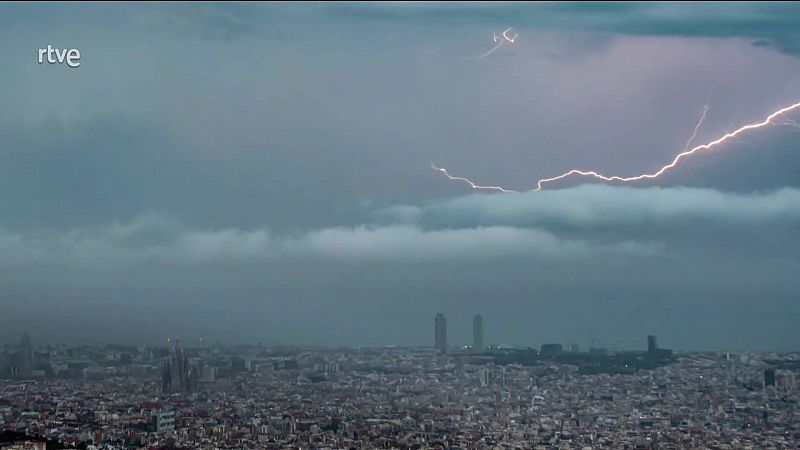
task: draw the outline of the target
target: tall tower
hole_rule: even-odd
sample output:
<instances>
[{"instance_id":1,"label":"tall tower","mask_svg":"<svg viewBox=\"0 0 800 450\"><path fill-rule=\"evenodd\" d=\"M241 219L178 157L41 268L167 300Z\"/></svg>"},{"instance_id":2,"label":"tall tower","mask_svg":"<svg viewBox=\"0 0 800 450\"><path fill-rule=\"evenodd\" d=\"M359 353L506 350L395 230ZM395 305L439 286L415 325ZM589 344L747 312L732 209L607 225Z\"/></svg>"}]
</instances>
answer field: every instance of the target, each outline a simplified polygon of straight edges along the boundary
<instances>
[{"instance_id":1,"label":"tall tower","mask_svg":"<svg viewBox=\"0 0 800 450\"><path fill-rule=\"evenodd\" d=\"M15 355L10 366L10 372L13 377L31 377L34 365L33 350L33 346L29 334L24 331L21 337L17 355Z\"/></svg>"},{"instance_id":2,"label":"tall tower","mask_svg":"<svg viewBox=\"0 0 800 450\"><path fill-rule=\"evenodd\" d=\"M656 336L652 335L648 335L647 337L648 345L648 353L652 356L656 354L658 350Z\"/></svg>"},{"instance_id":3,"label":"tall tower","mask_svg":"<svg viewBox=\"0 0 800 450\"><path fill-rule=\"evenodd\" d=\"M776 386L776 373L775 369L771 368L768 368L764 370L764 387L769 386Z\"/></svg>"},{"instance_id":4,"label":"tall tower","mask_svg":"<svg viewBox=\"0 0 800 450\"><path fill-rule=\"evenodd\" d=\"M438 313L435 318L435 346L442 354L446 354L447 350L447 332L446 319L443 313Z\"/></svg>"},{"instance_id":5,"label":"tall tower","mask_svg":"<svg viewBox=\"0 0 800 450\"><path fill-rule=\"evenodd\" d=\"M473 318L473 350L481 352L485 350L485 326L484 321L482 315L475 315Z\"/></svg>"}]
</instances>

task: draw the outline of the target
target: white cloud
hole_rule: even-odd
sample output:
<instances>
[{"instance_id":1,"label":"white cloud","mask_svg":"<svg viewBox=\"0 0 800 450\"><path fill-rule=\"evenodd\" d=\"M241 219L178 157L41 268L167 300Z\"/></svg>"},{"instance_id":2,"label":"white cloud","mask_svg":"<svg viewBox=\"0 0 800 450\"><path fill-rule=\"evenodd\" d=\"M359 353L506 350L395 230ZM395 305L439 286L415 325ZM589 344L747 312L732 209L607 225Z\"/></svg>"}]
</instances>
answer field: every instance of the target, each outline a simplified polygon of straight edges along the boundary
<instances>
[{"instance_id":1,"label":"white cloud","mask_svg":"<svg viewBox=\"0 0 800 450\"><path fill-rule=\"evenodd\" d=\"M473 195L434 202L421 207L402 205L381 209L371 215L377 222L353 227L332 227L293 235L275 236L265 229L244 230L233 228L214 230L192 229L165 215L150 212L125 223L114 223L108 226L56 232L11 233L0 230L0 264L7 267L31 264L60 264L70 267L107 268L158 261L176 264L283 261L291 259L402 262L431 261L486 261L507 258L563 260L601 256L652 256L662 254L665 247L678 243L682 235L667 236L663 228L703 228L734 231L729 237L722 231L716 234L734 250L742 245L734 235L754 224L792 228L800 219L800 191L793 189L746 195L691 188L642 189L602 186L584 186L570 189L515 195Z\"/></svg>"},{"instance_id":2,"label":"white cloud","mask_svg":"<svg viewBox=\"0 0 800 450\"><path fill-rule=\"evenodd\" d=\"M211 231L189 232L180 235L178 241L167 246L165 253L180 259L196 262L209 262L217 260L234 259L246 259L267 256L271 253L271 243L270 234L265 230L258 230L246 232L234 229L228 229L220 231Z\"/></svg>"},{"instance_id":3,"label":"white cloud","mask_svg":"<svg viewBox=\"0 0 800 450\"><path fill-rule=\"evenodd\" d=\"M376 259L394 261L407 261L448 259L464 261L512 257L557 258L583 257L593 253L622 252L630 254L648 254L655 250L653 246L628 242L609 245L597 245L583 241L562 239L551 233L540 230L498 226L455 229L425 230L415 226L404 225L375 228L362 227L352 228L334 228L311 233L296 241L288 242L288 247L301 254L346 259Z\"/></svg>"},{"instance_id":4,"label":"white cloud","mask_svg":"<svg viewBox=\"0 0 800 450\"><path fill-rule=\"evenodd\" d=\"M517 195L470 195L431 204L425 210L426 219L436 223L441 222L467 224L472 223L525 226L575 226L583 228L602 226L634 227L652 224L691 224L702 221L731 225L741 225L796 221L800 220L800 189L786 188L767 193L739 194L699 188L650 188L614 187L603 185L584 185L568 189L525 193Z\"/></svg>"}]
</instances>

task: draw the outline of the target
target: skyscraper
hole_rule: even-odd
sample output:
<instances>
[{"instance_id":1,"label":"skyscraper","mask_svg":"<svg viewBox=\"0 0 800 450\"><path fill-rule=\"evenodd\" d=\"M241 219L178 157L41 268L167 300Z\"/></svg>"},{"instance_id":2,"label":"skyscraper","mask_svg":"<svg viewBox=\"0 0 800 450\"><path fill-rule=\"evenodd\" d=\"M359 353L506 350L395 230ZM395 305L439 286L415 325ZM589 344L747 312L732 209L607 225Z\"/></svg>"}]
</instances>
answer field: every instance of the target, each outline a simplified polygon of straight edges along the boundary
<instances>
[{"instance_id":1,"label":"skyscraper","mask_svg":"<svg viewBox=\"0 0 800 450\"><path fill-rule=\"evenodd\" d=\"M764 370L764 386L776 386L776 373L775 369L771 368L768 368Z\"/></svg>"},{"instance_id":2,"label":"skyscraper","mask_svg":"<svg viewBox=\"0 0 800 450\"><path fill-rule=\"evenodd\" d=\"M648 353L652 356L653 356L657 353L658 349L656 338L657 337L653 335L649 335L647 336L648 348Z\"/></svg>"},{"instance_id":3,"label":"skyscraper","mask_svg":"<svg viewBox=\"0 0 800 450\"><path fill-rule=\"evenodd\" d=\"M17 375L23 377L30 377L33 370L33 347L30 336L27 332L23 332L20 340L19 349L20 358L18 368Z\"/></svg>"},{"instance_id":4,"label":"skyscraper","mask_svg":"<svg viewBox=\"0 0 800 450\"><path fill-rule=\"evenodd\" d=\"M473 318L473 351L485 351L485 328L484 321L482 315L475 315Z\"/></svg>"},{"instance_id":5,"label":"skyscraper","mask_svg":"<svg viewBox=\"0 0 800 450\"><path fill-rule=\"evenodd\" d=\"M435 347L444 355L447 351L447 331L446 320L444 314L438 313L435 318Z\"/></svg>"}]
</instances>

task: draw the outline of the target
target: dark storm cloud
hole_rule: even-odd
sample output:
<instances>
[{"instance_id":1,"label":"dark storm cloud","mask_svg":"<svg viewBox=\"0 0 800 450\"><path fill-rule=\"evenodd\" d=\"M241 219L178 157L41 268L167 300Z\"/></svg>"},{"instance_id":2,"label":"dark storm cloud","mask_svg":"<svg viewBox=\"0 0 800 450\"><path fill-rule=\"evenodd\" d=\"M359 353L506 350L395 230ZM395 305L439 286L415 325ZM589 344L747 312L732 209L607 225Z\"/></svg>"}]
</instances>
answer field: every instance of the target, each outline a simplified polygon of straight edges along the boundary
<instances>
[{"instance_id":1,"label":"dark storm cloud","mask_svg":"<svg viewBox=\"0 0 800 450\"><path fill-rule=\"evenodd\" d=\"M782 348L798 339L797 260L793 250L798 222L800 171L796 126L769 127L687 160L660 180L623 186L585 185L578 178L551 185L554 190L513 195L473 195L465 183L448 180L429 168L432 162L479 181L526 191L539 179L576 167L624 175L656 170L683 148L707 100L712 108L695 141L705 142L800 99L800 59L796 58L798 6L794 4L394 4L8 4L0 5L0 52L7 63L0 73L0 303L0 338L14 340L24 324L37 323L40 341L95 341L159 342L164 335L200 335L229 342L379 344L428 344L433 314L445 311L453 325L453 342L466 341L472 313L486 316L492 342L527 345L553 341L605 339L603 346L638 347L643 335L656 332L665 345L683 348ZM77 69L35 64L36 49L47 44L81 49L82 65ZM521 38L485 59L477 59L492 43L492 31L514 25Z\"/></svg>"},{"instance_id":2,"label":"dark storm cloud","mask_svg":"<svg viewBox=\"0 0 800 450\"><path fill-rule=\"evenodd\" d=\"M761 46L771 41L782 51L792 54L800 54L800 5L790 2L721 3L717 2L654 2L648 3L626 2L549 2L533 4L521 2L477 3L454 9L445 4L433 2L416 4L338 4L329 7L330 13L386 21L427 22L441 24L457 24L467 22L490 24L513 24L518 27L588 32L604 32L641 35L724 37L741 37L758 39L754 42Z\"/></svg>"},{"instance_id":3,"label":"dark storm cloud","mask_svg":"<svg viewBox=\"0 0 800 450\"><path fill-rule=\"evenodd\" d=\"M144 4L121 4L113 8L98 8L82 4L64 4L57 2L41 7L23 4L5 7L12 12L1 17L0 23L7 27L18 26L27 19L58 26L66 19L92 20L92 26L113 29L120 26L129 26L140 31L168 32L205 39L229 41L251 35L259 35L286 42L303 38L292 30L305 32L310 21L335 26L337 31L355 19L367 27L371 21L383 22L384 26L399 23L406 26L433 25L437 27L492 26L506 26L513 23L516 27L565 31L614 33L640 35L719 37L724 38L737 37L753 39L753 45L773 44L782 51L792 54L800 53L800 6L792 2L666 2L654 3L632 2L476 2L454 6L448 2L322 3L281 4L211 3L184 5L165 3L156 5Z\"/></svg>"},{"instance_id":4,"label":"dark storm cloud","mask_svg":"<svg viewBox=\"0 0 800 450\"><path fill-rule=\"evenodd\" d=\"M67 121L55 115L28 122L17 117L0 124L0 134L6 147L0 154L0 190L6 194L0 196L0 208L5 212L3 222L5 227L34 227L45 224L73 226L112 216L126 215L130 209L146 209L157 205L148 204L160 187L158 180L165 176L179 178L186 167L158 153L166 146L168 139L158 125L147 119L134 117L115 111L109 111L104 114L90 115Z\"/></svg>"}]
</instances>

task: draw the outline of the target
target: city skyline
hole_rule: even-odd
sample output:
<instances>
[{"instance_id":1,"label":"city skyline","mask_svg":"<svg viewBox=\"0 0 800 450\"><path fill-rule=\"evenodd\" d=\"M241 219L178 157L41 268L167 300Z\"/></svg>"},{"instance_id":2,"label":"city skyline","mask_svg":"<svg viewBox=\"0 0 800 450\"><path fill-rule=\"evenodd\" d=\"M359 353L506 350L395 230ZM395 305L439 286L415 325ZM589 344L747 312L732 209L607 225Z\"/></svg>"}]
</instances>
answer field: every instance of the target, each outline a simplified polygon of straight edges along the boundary
<instances>
[{"instance_id":1,"label":"city skyline","mask_svg":"<svg viewBox=\"0 0 800 450\"><path fill-rule=\"evenodd\" d=\"M530 342L518 345L486 342L485 337L485 323L482 315L475 315L471 324L472 339L471 344L448 342L447 317L442 313L437 313L434 320L433 342L428 345L360 345L354 346L317 344L305 345L278 343L251 343L209 342L205 338L185 339L178 337L168 337L159 344L147 343L130 343L110 342L93 345L100 346L128 346L133 348L156 347L160 346L170 349L170 357L165 359L162 374L162 389L169 390L175 385L179 391L191 385L187 380L193 377L200 377L202 373L192 375L191 371L199 368L188 366L182 348L207 349L225 347L294 348L327 348L331 349L386 348L422 348L429 347L444 355L454 350L456 354L461 354L465 351L472 352L493 351L515 349L533 349L543 346L559 345L563 347L562 351L576 353L595 350L612 351L643 351L651 355L661 350L654 335L647 335L647 344L640 349L635 347L629 348L603 347L595 338L582 350L577 343L571 342L567 345L546 340L541 343ZM7 342L2 344L2 348L6 350L16 347L23 350L22 355L26 355L26 363L17 367L26 367L26 374L31 371L33 348L77 348L87 344L73 345L62 343L55 344L49 342L33 343L29 332L22 332L17 343ZM727 349L723 351L758 351L745 349ZM681 349L687 352L702 352L703 350Z\"/></svg>"},{"instance_id":2,"label":"city skyline","mask_svg":"<svg viewBox=\"0 0 800 450\"><path fill-rule=\"evenodd\" d=\"M86 345L118 345L139 347L146 346L164 346L174 350L182 347L197 348L208 348L219 346L298 347L341 349L374 348L421 348L428 347L436 349L469 349L474 352L479 334L486 349L490 347L503 349L518 348L537 348L541 345L559 344L570 351L591 351L591 349L601 349L611 351L631 351L642 350L650 354L660 349L656 335L648 334L646 345L638 345L640 342L625 346L607 345L608 341L601 336L592 337L585 341L568 337L561 339L544 337L539 341L525 340L513 343L486 341L484 314L472 315L472 320L455 328L458 340L454 342L448 329L446 314L439 312L434 318L434 326L429 338L418 339L416 343L365 343L350 345L334 344L322 342L287 342L271 341L265 337L256 341L231 341L223 339L208 339L202 336L170 336L161 338L126 341L90 342L67 343L62 340L57 342L45 341L31 344L31 335L26 331L22 331L16 338L5 342L0 341L0 346L7 348L15 346L20 340L28 346L37 345L44 347L78 347ZM738 347L704 348L699 345L694 347L678 347L674 349L683 352L763 352L771 350L751 347Z\"/></svg>"},{"instance_id":3,"label":"city skyline","mask_svg":"<svg viewBox=\"0 0 800 450\"><path fill-rule=\"evenodd\" d=\"M796 350L800 341L799 261L794 249L800 220L800 110L772 114L800 101L799 4L534 3L228 4L34 4L0 3L0 34L5 64L0 77L6 95L0 109L0 342L16 342L24 330L41 342L157 344L168 335L233 343L428 346L433 339L430 320L438 311L447 315L449 344L473 345L472 316L482 314L487 324L487 343L517 346L557 343L640 349L642 336L656 334L666 347L678 350ZM534 190L539 182L576 170L621 176L625 183L591 176L567 176ZM517 193L477 189L431 168L432 164L479 185L497 185ZM676 160L677 155L726 136L714 149ZM657 173L677 160L656 179L637 179L637 175ZM79 66L56 61L79 55Z\"/></svg>"}]
</instances>

